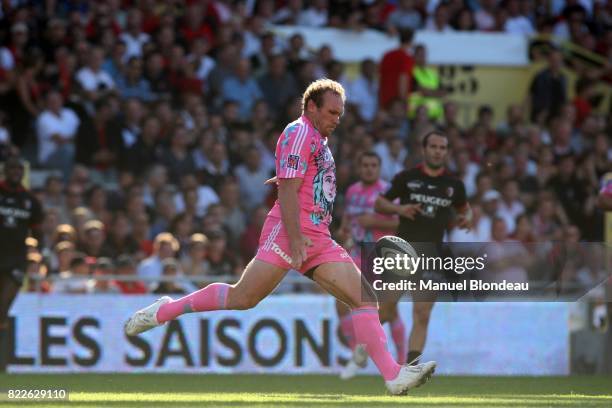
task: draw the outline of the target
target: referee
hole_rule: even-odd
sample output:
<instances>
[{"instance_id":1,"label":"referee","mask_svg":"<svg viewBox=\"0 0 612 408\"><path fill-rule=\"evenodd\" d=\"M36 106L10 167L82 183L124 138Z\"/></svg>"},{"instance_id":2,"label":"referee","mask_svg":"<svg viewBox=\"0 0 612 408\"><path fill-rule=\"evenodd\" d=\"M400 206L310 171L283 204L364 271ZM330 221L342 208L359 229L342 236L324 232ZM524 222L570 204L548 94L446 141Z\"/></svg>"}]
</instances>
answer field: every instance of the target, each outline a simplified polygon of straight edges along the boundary
<instances>
[{"instance_id":1,"label":"referee","mask_svg":"<svg viewBox=\"0 0 612 408\"><path fill-rule=\"evenodd\" d=\"M27 237L31 235L38 239L41 235L40 226L43 217L41 205L34 195L21 184L24 173L24 165L18 157L9 157L4 165L4 179L0 184L0 372L6 371L9 358L13 350L9 350L9 323L8 312L23 282L25 276L27 251L25 242Z\"/></svg>"},{"instance_id":2,"label":"referee","mask_svg":"<svg viewBox=\"0 0 612 408\"><path fill-rule=\"evenodd\" d=\"M424 136L422 141L423 155L423 163L412 169L400 172L392 180L391 187L385 194L378 197L375 204L376 211L388 214L397 214L401 217L397 235L413 245L419 254L424 253L429 256L445 256L446 251L442 245L443 236L453 217L453 213L457 212L456 226L469 229L471 222L471 209L467 201L464 183L447 172L446 165L448 154L448 137L439 131L432 131ZM413 292L413 324L409 338L407 363L417 364L425 344L430 316L437 296L434 294ZM399 296L395 302L381 304L381 310L395 306L399 300ZM399 205L391 202L399 197Z\"/></svg>"}]
</instances>

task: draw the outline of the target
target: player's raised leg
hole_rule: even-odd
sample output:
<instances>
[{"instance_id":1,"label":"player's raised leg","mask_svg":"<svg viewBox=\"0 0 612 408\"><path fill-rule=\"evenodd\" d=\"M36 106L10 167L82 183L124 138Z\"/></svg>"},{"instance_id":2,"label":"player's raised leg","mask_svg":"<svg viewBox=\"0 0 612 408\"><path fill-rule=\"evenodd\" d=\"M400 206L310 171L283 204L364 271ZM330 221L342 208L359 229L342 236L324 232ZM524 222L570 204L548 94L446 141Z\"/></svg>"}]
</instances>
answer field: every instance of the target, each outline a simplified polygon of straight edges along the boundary
<instances>
[{"instance_id":1,"label":"player's raised leg","mask_svg":"<svg viewBox=\"0 0 612 408\"><path fill-rule=\"evenodd\" d=\"M328 262L318 266L314 271L313 278L318 284L331 294L348 305L352 311L352 319L354 327L356 342L365 346L367 352L374 362L384 379L388 390L393 394L404 394L410 389L422 385L432 375L435 369L435 362L431 362L417 366L399 366L386 348L386 337L379 320L376 297L371 287L362 277L356 266L351 262Z\"/></svg>"},{"instance_id":2,"label":"player's raised leg","mask_svg":"<svg viewBox=\"0 0 612 408\"><path fill-rule=\"evenodd\" d=\"M178 299L174 300L166 296L159 299L151 305L136 312L125 324L125 332L129 335L135 335L143 332L172 320L185 313L200 312L219 310L242 310L249 309L255 306L277 286L286 274L288 270L257 259L253 259L246 267L239 281L233 285L222 283L213 283L204 288Z\"/></svg>"}]
</instances>

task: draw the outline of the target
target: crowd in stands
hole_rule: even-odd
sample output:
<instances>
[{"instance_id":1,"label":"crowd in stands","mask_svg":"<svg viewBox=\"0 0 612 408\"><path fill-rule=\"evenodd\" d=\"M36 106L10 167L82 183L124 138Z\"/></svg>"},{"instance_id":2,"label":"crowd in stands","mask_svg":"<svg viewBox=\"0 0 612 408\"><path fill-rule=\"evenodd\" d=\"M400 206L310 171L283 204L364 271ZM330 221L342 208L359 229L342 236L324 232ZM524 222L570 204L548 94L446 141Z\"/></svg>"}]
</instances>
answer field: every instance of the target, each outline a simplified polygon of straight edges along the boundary
<instances>
[{"instance_id":1,"label":"crowd in stands","mask_svg":"<svg viewBox=\"0 0 612 408\"><path fill-rule=\"evenodd\" d=\"M448 134L452 148L449 169L465 182L475 217L475 228L469 232L450 230L450 241L487 241L602 240L602 213L595 204L601 177L611 169L610 120L597 112L593 77L586 74L578 82L573 100L562 68L564 56L558 51L549 52L547 67L535 76L530 87L530 105L510 105L501 123L494 123L492 107L481 106L475 124L461 125L457 103L445 100L445 90L435 93L442 107L434 118L424 105L409 110L407 98L389 97L381 104L379 83L398 73L374 60L362 60L357 78L348 78L343 63L335 59L330 46L309 50L300 33L283 40L268 29L268 24L292 24L315 27L368 28L403 35L408 44L402 57L414 65L409 30L503 31L523 34L550 33L612 58L612 1L464 0L331 1L323 0L207 0L75 1L49 0L42 2L14 1L2 2L0 28L0 155L26 156L34 169L45 174L44 184L32 186L45 209L41 242L30 241L29 268L30 275L85 276L93 278L39 283L28 281L28 289L61 292L182 293L206 284L205 280L121 281L94 279L109 274L154 278L162 276L237 277L256 251L263 221L275 198L274 188L263 182L274 174L274 147L285 125L301 115L301 94L310 82L324 75L345 85L348 97L346 112L330 142L337 165L337 192L333 230L340 240L345 232L337 231L343 211L343 193L356 180L355 163L361 152L374 151L382 158L382 178L389 180L403 168L420 162L419 136L436 127Z\"/></svg>"}]
</instances>

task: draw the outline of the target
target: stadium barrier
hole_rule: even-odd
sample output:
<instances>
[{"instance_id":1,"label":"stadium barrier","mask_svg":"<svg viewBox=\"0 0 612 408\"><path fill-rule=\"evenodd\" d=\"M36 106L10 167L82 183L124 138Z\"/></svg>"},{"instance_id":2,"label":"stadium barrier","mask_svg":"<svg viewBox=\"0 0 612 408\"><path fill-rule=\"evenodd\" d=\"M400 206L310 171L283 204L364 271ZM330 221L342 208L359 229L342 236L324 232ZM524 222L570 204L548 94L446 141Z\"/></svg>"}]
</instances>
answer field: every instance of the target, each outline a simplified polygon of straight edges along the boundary
<instances>
[{"instance_id":1,"label":"stadium barrier","mask_svg":"<svg viewBox=\"0 0 612 408\"><path fill-rule=\"evenodd\" d=\"M128 339L123 332L123 324L132 313L155 300L156 296L32 294L26 293L19 296L11 311L11 337L14 351L9 368L10 372L132 372L228 373L337 373L351 353L338 336L338 322L333 298L323 295L278 295L267 298L254 309L245 312L225 311L187 315L162 327ZM437 359L441 374L476 375L565 375L569 373L569 303L471 303L438 303L434 309L424 359ZM409 328L411 323L411 302L401 302L400 312ZM375 368L370 361L363 373L374 374Z\"/></svg>"}]
</instances>

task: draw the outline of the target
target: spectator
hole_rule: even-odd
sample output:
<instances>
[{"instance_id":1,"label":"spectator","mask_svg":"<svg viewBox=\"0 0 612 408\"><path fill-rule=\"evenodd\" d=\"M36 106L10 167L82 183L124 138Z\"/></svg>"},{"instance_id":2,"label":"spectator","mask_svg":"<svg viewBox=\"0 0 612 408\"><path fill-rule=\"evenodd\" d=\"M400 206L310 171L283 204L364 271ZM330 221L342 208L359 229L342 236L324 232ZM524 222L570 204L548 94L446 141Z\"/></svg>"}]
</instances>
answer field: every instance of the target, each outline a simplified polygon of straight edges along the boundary
<instances>
[{"instance_id":1,"label":"spectator","mask_svg":"<svg viewBox=\"0 0 612 408\"><path fill-rule=\"evenodd\" d=\"M528 277L526 268L529 264L529 257L527 252L523 245L519 243L509 242L507 228L503 219L499 218L494 218L492 223L491 238L492 242L486 245L484 250L487 255L488 268L486 276L482 276L486 281L493 282L500 282L505 281L518 283L521 282L528 282Z\"/></svg>"},{"instance_id":2,"label":"spectator","mask_svg":"<svg viewBox=\"0 0 612 408\"><path fill-rule=\"evenodd\" d=\"M197 199L195 207L194 215L198 217L203 217L210 205L219 202L219 198L214 190L207 185L198 185L197 179L195 175L191 173L186 173L181 175L180 184L181 190L184 191L195 190ZM175 207L177 212L184 212L186 207L183 194L177 193L174 198Z\"/></svg>"},{"instance_id":3,"label":"spectator","mask_svg":"<svg viewBox=\"0 0 612 408\"><path fill-rule=\"evenodd\" d=\"M211 49L211 43L204 37L196 38L192 43L189 56L188 54L187 60L196 64L196 77L204 83L207 88L209 85L209 75L216 65L216 61L208 55Z\"/></svg>"},{"instance_id":4,"label":"spectator","mask_svg":"<svg viewBox=\"0 0 612 408\"><path fill-rule=\"evenodd\" d=\"M125 101L124 108L125 116L123 117L121 129L121 137L119 145L119 150L123 161L125 162L125 152L136 143L140 136L141 132L141 122L145 114L142 103L138 99L132 98Z\"/></svg>"},{"instance_id":5,"label":"spectator","mask_svg":"<svg viewBox=\"0 0 612 408\"><path fill-rule=\"evenodd\" d=\"M518 150L514 156L513 165L514 163L514 178L518 183L520 195L520 199L526 208L531 208L534 203L536 195L539 190L539 186L537 178L535 176L537 169L536 164L529 160L528 152Z\"/></svg>"},{"instance_id":6,"label":"spectator","mask_svg":"<svg viewBox=\"0 0 612 408\"><path fill-rule=\"evenodd\" d=\"M221 230L213 230L208 233L209 241L209 254L208 258L210 266L209 276L220 276L229 277L233 276L241 270L240 263L236 256L231 256L227 248L227 238L226 233Z\"/></svg>"},{"instance_id":7,"label":"spectator","mask_svg":"<svg viewBox=\"0 0 612 408\"><path fill-rule=\"evenodd\" d=\"M169 189L162 189L155 195L155 209L153 223L152 222L151 232L154 236L168 230L171 222L178 213L173 199L174 191Z\"/></svg>"},{"instance_id":8,"label":"spectator","mask_svg":"<svg viewBox=\"0 0 612 408\"><path fill-rule=\"evenodd\" d=\"M360 71L360 75L352 82L348 88L347 99L348 103L356 105L361 119L367 122L371 122L373 120L378 108L378 96L379 90L376 78L377 68L376 63L371 59L366 59L361 62Z\"/></svg>"},{"instance_id":9,"label":"spectator","mask_svg":"<svg viewBox=\"0 0 612 408\"><path fill-rule=\"evenodd\" d=\"M287 25L297 25L301 12L302 12L303 2L302 0L288 0L284 6L277 10L273 16L269 21L274 24Z\"/></svg>"},{"instance_id":10,"label":"spectator","mask_svg":"<svg viewBox=\"0 0 612 408\"><path fill-rule=\"evenodd\" d=\"M147 168L143 163L158 163L162 155L162 151L159 143L162 137L161 132L161 124L159 118L152 116L148 116L143 120L142 132L135 143L124 151L124 162L121 167L130 171L138 176L143 175Z\"/></svg>"},{"instance_id":11,"label":"spectator","mask_svg":"<svg viewBox=\"0 0 612 408\"><path fill-rule=\"evenodd\" d=\"M463 149L455 152L455 170L457 174L461 179L465 186L467 196L470 197L476 192L476 177L480 171L480 167L470 159L470 155L468 149Z\"/></svg>"},{"instance_id":12,"label":"spectator","mask_svg":"<svg viewBox=\"0 0 612 408\"><path fill-rule=\"evenodd\" d=\"M153 254L153 242L151 239L151 232L149 216L145 213L141 213L132 219L133 223L131 236L138 244L137 259L142 259Z\"/></svg>"},{"instance_id":13,"label":"spectator","mask_svg":"<svg viewBox=\"0 0 612 408\"><path fill-rule=\"evenodd\" d=\"M423 105L426 106L430 120L437 120L442 118L443 110L442 98L447 94L446 90L442 89L437 71L426 66L426 48L422 45L416 45L414 53L414 58L415 64L412 70L412 77L411 75L412 84L410 88L409 107L410 116L414 117L416 108ZM446 126L448 129L448 122Z\"/></svg>"},{"instance_id":14,"label":"spectator","mask_svg":"<svg viewBox=\"0 0 612 408\"><path fill-rule=\"evenodd\" d=\"M26 277L23 285L22 290L29 292L48 293L51 291L51 283L46 279L48 271L46 266L42 261L42 257L38 252L27 254Z\"/></svg>"},{"instance_id":15,"label":"spectator","mask_svg":"<svg viewBox=\"0 0 612 408\"><path fill-rule=\"evenodd\" d=\"M291 99L297 96L298 92L296 81L291 73L287 72L286 65L286 59L282 54L272 55L270 60L268 70L258 81L258 85L261 90L264 99L272 111L274 116L279 116L283 109Z\"/></svg>"},{"instance_id":16,"label":"spectator","mask_svg":"<svg viewBox=\"0 0 612 408\"><path fill-rule=\"evenodd\" d=\"M251 72L250 63L248 59L240 59L235 65L234 74L228 77L223 81L222 88L222 99L225 101L234 101L238 103L239 107L239 113L241 120L248 120L252 107L257 99L263 98L263 95L256 81L250 76Z\"/></svg>"},{"instance_id":17,"label":"spectator","mask_svg":"<svg viewBox=\"0 0 612 408\"><path fill-rule=\"evenodd\" d=\"M492 31L495 26L495 7L497 4L497 0L480 0L479 4L480 8L476 12L474 15L474 19L476 22L476 26L478 30L485 31Z\"/></svg>"},{"instance_id":18,"label":"spectator","mask_svg":"<svg viewBox=\"0 0 612 408\"><path fill-rule=\"evenodd\" d=\"M47 167L61 170L64 176L64 180L68 178L71 172L75 152L73 140L80 122L77 116L71 109L63 107L63 102L61 94L56 91L50 91L47 95L47 107L39 116L36 122L39 147L38 154L39 163Z\"/></svg>"},{"instance_id":19,"label":"spectator","mask_svg":"<svg viewBox=\"0 0 612 408\"><path fill-rule=\"evenodd\" d=\"M422 24L422 17L418 10L416 9L414 0L400 0L397 8L388 16L387 21L388 29L392 32L399 30L409 29L415 31L421 28Z\"/></svg>"},{"instance_id":20,"label":"spectator","mask_svg":"<svg viewBox=\"0 0 612 408\"><path fill-rule=\"evenodd\" d=\"M118 160L119 151L120 129L117 123L113 118L113 110L111 100L106 98L101 98L95 102L95 114L91 119L87 118L81 121L77 131L75 143L75 161L84 165L95 168L99 172L111 171Z\"/></svg>"},{"instance_id":21,"label":"spectator","mask_svg":"<svg viewBox=\"0 0 612 408\"><path fill-rule=\"evenodd\" d=\"M453 28L449 25L450 20L449 7L446 3L439 3L434 12L433 16L430 16L427 20L424 29L429 31L433 31L441 33L453 32Z\"/></svg>"},{"instance_id":22,"label":"spectator","mask_svg":"<svg viewBox=\"0 0 612 408\"><path fill-rule=\"evenodd\" d=\"M584 206L588 195L585 189L584 182L578 179L576 172L575 158L571 155L561 157L559 164L559 170L558 174L552 177L547 186L554 191L558 199L569 219L571 223L578 225L584 225Z\"/></svg>"},{"instance_id":23,"label":"spectator","mask_svg":"<svg viewBox=\"0 0 612 408\"><path fill-rule=\"evenodd\" d=\"M43 193L44 198L40 201L43 205L44 209L53 208L60 210L64 204L64 197L63 188L64 186L61 178L54 174L50 174L45 181Z\"/></svg>"},{"instance_id":24,"label":"spectator","mask_svg":"<svg viewBox=\"0 0 612 408\"><path fill-rule=\"evenodd\" d=\"M519 190L518 181L511 179L504 182L502 189L501 198L498 209L497 215L504 220L507 230L508 231L514 231L516 226L515 221L517 217L525 212L525 208L519 198Z\"/></svg>"},{"instance_id":25,"label":"spectator","mask_svg":"<svg viewBox=\"0 0 612 408\"><path fill-rule=\"evenodd\" d=\"M15 75L14 92L7 91L5 107L10 126L12 141L16 146L21 147L27 142L29 136L32 132L32 121L36 119L39 115L44 106L44 91L47 86L42 80L42 72L44 68L44 58L41 52L37 49L33 49L24 56L21 64L17 65Z\"/></svg>"},{"instance_id":26,"label":"spectator","mask_svg":"<svg viewBox=\"0 0 612 408\"><path fill-rule=\"evenodd\" d=\"M392 127L382 131L381 139L382 140L375 145L374 150L377 153L381 159L381 174L380 176L383 180L390 181L396 173L404 169L404 162L407 156L407 150L404 146L402 140L398 137L396 128Z\"/></svg>"},{"instance_id":27,"label":"spectator","mask_svg":"<svg viewBox=\"0 0 612 408\"><path fill-rule=\"evenodd\" d=\"M201 182L212 187L216 191L218 191L224 179L231 174L230 164L227 155L227 147L221 142L213 142L210 148L210 152L207 157L201 172Z\"/></svg>"},{"instance_id":28,"label":"spectator","mask_svg":"<svg viewBox=\"0 0 612 408\"><path fill-rule=\"evenodd\" d=\"M94 258L96 258L104 255L103 250L104 243L106 238L106 234L104 228L104 224L98 220L90 220L85 223L83 229L83 239L81 245L81 249L85 255Z\"/></svg>"},{"instance_id":29,"label":"spectator","mask_svg":"<svg viewBox=\"0 0 612 408\"><path fill-rule=\"evenodd\" d=\"M592 100L595 95L595 82L587 78L580 78L576 81L575 88L575 94L573 102L577 115L576 124L579 128L588 116L590 115L593 109Z\"/></svg>"},{"instance_id":30,"label":"spectator","mask_svg":"<svg viewBox=\"0 0 612 408\"><path fill-rule=\"evenodd\" d=\"M535 235L539 241L548 241L561 239L561 224L557 205L551 197L544 197L538 201L537 210L531 219Z\"/></svg>"},{"instance_id":31,"label":"spectator","mask_svg":"<svg viewBox=\"0 0 612 408\"><path fill-rule=\"evenodd\" d=\"M457 31L473 31L476 29L476 25L472 11L468 7L464 7L456 14L454 18L452 23L452 27Z\"/></svg>"},{"instance_id":32,"label":"spectator","mask_svg":"<svg viewBox=\"0 0 612 408\"><path fill-rule=\"evenodd\" d=\"M162 261L161 265L162 271L162 276L166 278L174 278L171 280L167 280L159 282L156 287L153 291L154 294L183 294L186 292L184 288L179 285L176 279L181 273L180 268L180 264L173 258L167 258Z\"/></svg>"},{"instance_id":33,"label":"spectator","mask_svg":"<svg viewBox=\"0 0 612 408\"><path fill-rule=\"evenodd\" d=\"M116 212L113 217L106 240L104 244L104 248L102 252L114 259L117 259L120 255L125 254L132 255L137 253L139 249L138 242L130 235L131 229L131 225L130 220L124 212Z\"/></svg>"},{"instance_id":34,"label":"spectator","mask_svg":"<svg viewBox=\"0 0 612 408\"><path fill-rule=\"evenodd\" d=\"M297 21L297 25L303 26L314 27L321 27L326 25L328 21L328 0L313 0L310 7L305 10L301 11L298 17Z\"/></svg>"},{"instance_id":35,"label":"spectator","mask_svg":"<svg viewBox=\"0 0 612 408\"><path fill-rule=\"evenodd\" d=\"M54 246L53 251L49 260L51 271L50 269L50 273L54 275L58 275L64 272L70 271L71 262L75 256L75 247L73 243L69 241L60 241Z\"/></svg>"},{"instance_id":36,"label":"spectator","mask_svg":"<svg viewBox=\"0 0 612 408\"><path fill-rule=\"evenodd\" d=\"M117 287L122 294L146 294L148 291L146 286L142 281L124 280L113 280L113 285ZM125 254L118 257L116 265L116 274L123 277L132 277L136 276L136 266L134 260L128 255Z\"/></svg>"},{"instance_id":37,"label":"spectator","mask_svg":"<svg viewBox=\"0 0 612 408\"><path fill-rule=\"evenodd\" d=\"M179 181L181 173L182 174L195 172L195 165L191 154L189 154L188 146L189 140L188 130L183 126L177 126L175 129L170 141L170 145L168 149L162 152L161 159L161 163L165 166L168 171L168 180L173 184L177 184Z\"/></svg>"},{"instance_id":38,"label":"spectator","mask_svg":"<svg viewBox=\"0 0 612 408\"><path fill-rule=\"evenodd\" d=\"M208 253L208 239L206 235L200 233L191 234L186 253L181 258L181 268L187 277L194 277L201 278L207 276L209 273L209 264L207 259ZM208 283L201 281L194 282L195 286L203 287L207 285Z\"/></svg>"},{"instance_id":39,"label":"spectator","mask_svg":"<svg viewBox=\"0 0 612 408\"><path fill-rule=\"evenodd\" d=\"M169 228L170 233L175 237L179 244L179 250L176 255L181 255L185 249L188 243L193 232L194 227L197 223L193 216L190 212L186 211L176 215L171 221ZM194 190L189 190L192 192Z\"/></svg>"},{"instance_id":40,"label":"spectator","mask_svg":"<svg viewBox=\"0 0 612 408\"><path fill-rule=\"evenodd\" d=\"M104 61L104 51L98 47L92 47L89 51L87 59L87 64L76 73L76 79L85 92L89 101L93 102L103 96L111 90L115 88L115 83L110 75L101 68Z\"/></svg>"},{"instance_id":41,"label":"spectator","mask_svg":"<svg viewBox=\"0 0 612 408\"><path fill-rule=\"evenodd\" d=\"M144 77L148 82L153 93L160 97L168 97L171 91L171 87L167 70L165 66L164 58L160 52L152 52L145 56L145 60Z\"/></svg>"},{"instance_id":42,"label":"spectator","mask_svg":"<svg viewBox=\"0 0 612 408\"><path fill-rule=\"evenodd\" d=\"M126 43L122 41L116 41L113 46L109 56L106 58L102 64L102 70L110 76L115 84L124 70L127 57L127 50Z\"/></svg>"},{"instance_id":43,"label":"spectator","mask_svg":"<svg viewBox=\"0 0 612 408\"><path fill-rule=\"evenodd\" d=\"M94 267L93 276L94 284L92 290L93 293L120 293L121 289L117 286L113 280L103 279L115 273L115 266L110 258L102 257L97 259Z\"/></svg>"},{"instance_id":44,"label":"spectator","mask_svg":"<svg viewBox=\"0 0 612 408\"><path fill-rule=\"evenodd\" d=\"M456 227L451 230L448 241L451 242L462 242L469 243L486 242L490 240L491 234L491 229L489 217L483 217L481 204L475 203L471 203L472 213L472 228L468 230Z\"/></svg>"},{"instance_id":45,"label":"spectator","mask_svg":"<svg viewBox=\"0 0 612 408\"><path fill-rule=\"evenodd\" d=\"M533 227L530 219L527 214L523 213L518 216L515 221L515 227L513 232L510 236L511 239L515 240L524 244L532 244L536 242L536 238L533 232ZM527 246L528 250L530 248Z\"/></svg>"},{"instance_id":46,"label":"spectator","mask_svg":"<svg viewBox=\"0 0 612 408\"><path fill-rule=\"evenodd\" d=\"M262 204L269 193L270 187L263 183L272 176L268 168L262 164L260 150L254 145L250 145L244 153L244 164L240 165L236 167L235 174L239 184L241 200L243 206L246 211L250 211L257 206Z\"/></svg>"},{"instance_id":47,"label":"spectator","mask_svg":"<svg viewBox=\"0 0 612 408\"><path fill-rule=\"evenodd\" d=\"M403 100L407 100L410 90L414 60L410 52L413 36L413 30L400 30L399 35L400 47L394 50L388 52L384 55L380 64L380 80L379 103L381 108L387 108L392 101L398 98Z\"/></svg>"},{"instance_id":48,"label":"spectator","mask_svg":"<svg viewBox=\"0 0 612 408\"><path fill-rule=\"evenodd\" d=\"M143 187L143 201L146 206L150 208L154 208L157 194L162 190L162 188L168 185L168 173L166 167L161 164L154 164L149 169L145 184Z\"/></svg>"},{"instance_id":49,"label":"spectator","mask_svg":"<svg viewBox=\"0 0 612 408\"><path fill-rule=\"evenodd\" d=\"M120 40L124 42L126 46L126 58L136 57L140 58L143 53L143 48L150 40L150 36L142 31L142 12L138 9L134 8L128 11L125 31L119 36Z\"/></svg>"},{"instance_id":50,"label":"spectator","mask_svg":"<svg viewBox=\"0 0 612 408\"><path fill-rule=\"evenodd\" d=\"M70 263L70 270L59 272L59 278L61 279L55 281L52 287L52 293L80 294L91 293L93 290L94 282L89 279L90 275L90 265L84 254L79 253L74 255L74 256Z\"/></svg>"},{"instance_id":51,"label":"spectator","mask_svg":"<svg viewBox=\"0 0 612 408\"><path fill-rule=\"evenodd\" d=\"M506 32L514 34L522 34L528 36L532 35L536 32L530 20L525 16L521 14L520 5L519 0L506 0L505 8L508 13L508 17L505 22L504 29Z\"/></svg>"},{"instance_id":52,"label":"spectator","mask_svg":"<svg viewBox=\"0 0 612 408\"><path fill-rule=\"evenodd\" d=\"M229 234L228 238L230 246L233 249L237 248L240 237L245 229L246 228L247 220L245 213L241 207L241 204L246 204L241 200L244 196L241 195L239 184L232 179L228 179L222 184L220 191L220 204L223 206L224 218L223 224ZM268 187L261 184L261 187ZM265 195L261 200L265 199Z\"/></svg>"},{"instance_id":53,"label":"spectator","mask_svg":"<svg viewBox=\"0 0 612 408\"><path fill-rule=\"evenodd\" d=\"M108 202L107 191L102 185L94 184L88 189L86 199L87 205L90 210L95 218L100 220L104 225L109 225L112 218L112 214L108 209Z\"/></svg>"},{"instance_id":54,"label":"spectator","mask_svg":"<svg viewBox=\"0 0 612 408\"><path fill-rule=\"evenodd\" d=\"M483 213L481 219L481 227L488 231L487 241L491 239L492 230L493 226L493 220L499 217L499 202L501 198L500 193L496 190L487 190L482 197L482 205ZM504 227L507 229L504 221Z\"/></svg>"},{"instance_id":55,"label":"spectator","mask_svg":"<svg viewBox=\"0 0 612 408\"><path fill-rule=\"evenodd\" d=\"M565 76L562 72L563 62L563 56L560 50L552 50L548 58L548 67L537 74L531 83L530 87L531 109L531 120L537 124L542 125L552 118L557 116L560 112L561 108L567 101L567 80Z\"/></svg>"},{"instance_id":56,"label":"spectator","mask_svg":"<svg viewBox=\"0 0 612 408\"><path fill-rule=\"evenodd\" d=\"M125 75L120 75L117 80L117 89L120 95L124 98L135 98L145 102L151 102L155 100L156 96L152 91L149 81L143 76L143 60L137 57L132 57L128 60Z\"/></svg>"},{"instance_id":57,"label":"spectator","mask_svg":"<svg viewBox=\"0 0 612 408\"><path fill-rule=\"evenodd\" d=\"M146 279L146 283L149 288L153 289L157 287L158 283L155 279L163 275L163 267L162 262L167 259L173 258L179 249L179 244L175 237L170 233L159 233L155 238L153 246L153 255L139 263L137 270L137 275Z\"/></svg>"}]
</instances>

